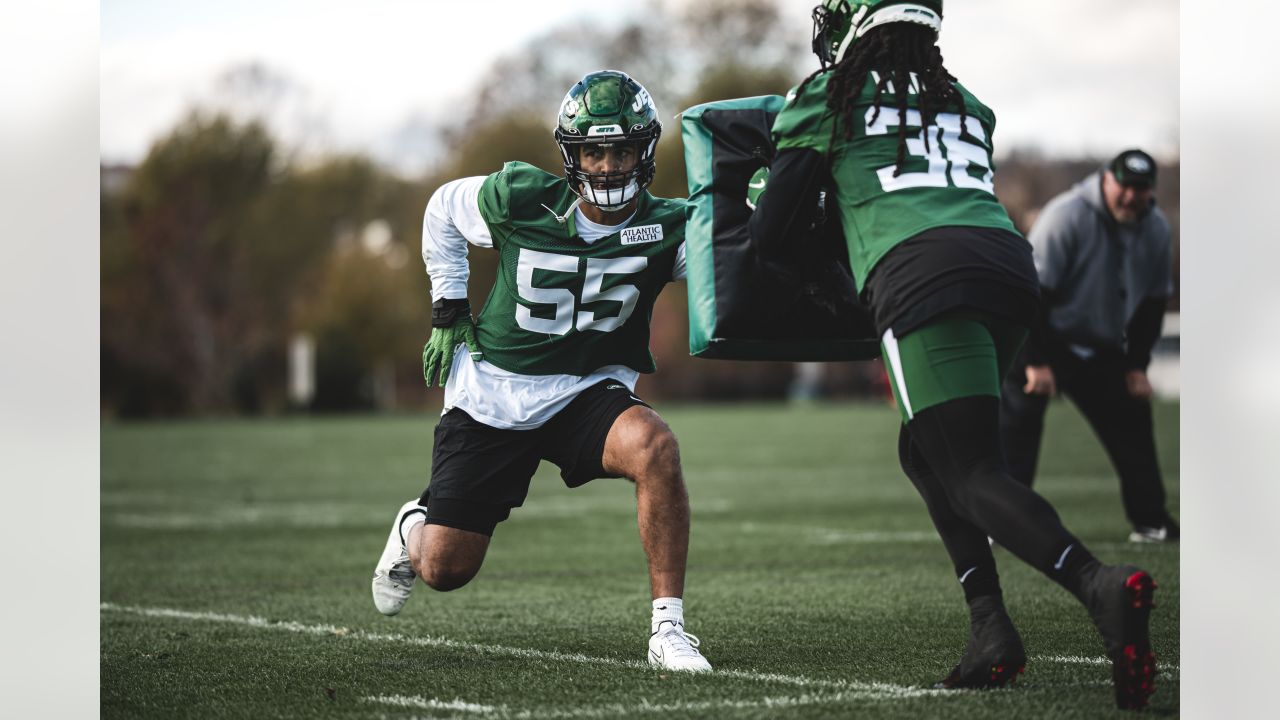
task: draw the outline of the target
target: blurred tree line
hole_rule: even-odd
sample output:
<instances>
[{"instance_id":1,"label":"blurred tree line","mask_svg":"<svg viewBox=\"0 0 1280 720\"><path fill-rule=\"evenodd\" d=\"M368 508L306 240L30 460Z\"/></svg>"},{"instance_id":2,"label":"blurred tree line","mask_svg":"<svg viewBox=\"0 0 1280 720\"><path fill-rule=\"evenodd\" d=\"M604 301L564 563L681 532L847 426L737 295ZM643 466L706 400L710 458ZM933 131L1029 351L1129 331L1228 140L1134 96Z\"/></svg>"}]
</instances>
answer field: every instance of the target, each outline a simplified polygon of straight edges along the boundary
<instances>
[{"instance_id":1,"label":"blurred tree line","mask_svg":"<svg viewBox=\"0 0 1280 720\"><path fill-rule=\"evenodd\" d=\"M449 179L493 173L507 160L523 160L559 175L563 170L550 130L563 92L587 72L603 68L623 69L651 90L664 120L653 194L684 197L687 193L677 111L704 101L784 92L812 68L804 26L788 26L771 0L709 0L698 5L657 3L645 18L606 31L584 24L556 28L491 66L456 125L444 130L449 154L425 177L404 179L364 157L346 155L303 158L291 154L256 121L206 109L193 111L154 146L136 169L103 168L101 214L101 368L103 413L132 416L440 407L441 392L421 384L420 350L429 332L429 285L420 258L422 212L431 193ZM784 397L795 374L793 364L708 361L688 357L686 289L678 282L664 290L654 311L651 343L660 371L642 378L639 391L649 398L711 399ZM1100 165L1100 161L1065 162L1017 152L1001 163L996 190L1024 231L1042 203ZM884 392L878 363L828 364L823 381L829 395L863 395ZM299 336L311 337L315 348L315 393L303 409L290 399L286 378L291 341ZM473 308L481 307L496 274L497 253L472 247L470 292ZM1177 168L1162 168L1161 203L1177 227Z\"/></svg>"},{"instance_id":2,"label":"blurred tree line","mask_svg":"<svg viewBox=\"0 0 1280 720\"><path fill-rule=\"evenodd\" d=\"M395 178L361 157L330 157L312 164L282 163L278 146L257 123L239 124L224 116L194 113L155 145L117 193L104 190L101 207L102 249L102 403L109 412L130 415L280 411L285 409L285 356L290 338L301 331L316 337L319 376L316 407L353 407L372 402L366 378L377 365L412 357L430 313L421 303L422 271L411 262L410 235L417 223L420 188Z\"/></svg>"}]
</instances>

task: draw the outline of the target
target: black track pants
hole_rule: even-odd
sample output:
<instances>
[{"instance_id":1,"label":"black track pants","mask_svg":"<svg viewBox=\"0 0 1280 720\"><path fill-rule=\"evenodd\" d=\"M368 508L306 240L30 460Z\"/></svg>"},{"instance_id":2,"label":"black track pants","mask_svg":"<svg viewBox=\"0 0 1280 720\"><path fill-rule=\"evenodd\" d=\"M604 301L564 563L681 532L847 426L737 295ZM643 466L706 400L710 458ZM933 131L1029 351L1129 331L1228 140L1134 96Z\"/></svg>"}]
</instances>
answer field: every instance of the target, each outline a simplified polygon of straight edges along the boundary
<instances>
[{"instance_id":1,"label":"black track pants","mask_svg":"<svg viewBox=\"0 0 1280 720\"><path fill-rule=\"evenodd\" d=\"M1125 385L1123 362L1117 357L1102 356L1086 361L1068 353L1054 356L1051 364L1059 390L1074 402L1101 441L1119 477L1125 513L1131 524L1158 527L1166 523L1166 495L1156 453L1151 403L1130 396ZM1005 380L1002 390L1001 434L1010 474L1023 485L1031 488L1038 461L1048 397L1023 393L1026 366L1020 362Z\"/></svg>"}]
</instances>

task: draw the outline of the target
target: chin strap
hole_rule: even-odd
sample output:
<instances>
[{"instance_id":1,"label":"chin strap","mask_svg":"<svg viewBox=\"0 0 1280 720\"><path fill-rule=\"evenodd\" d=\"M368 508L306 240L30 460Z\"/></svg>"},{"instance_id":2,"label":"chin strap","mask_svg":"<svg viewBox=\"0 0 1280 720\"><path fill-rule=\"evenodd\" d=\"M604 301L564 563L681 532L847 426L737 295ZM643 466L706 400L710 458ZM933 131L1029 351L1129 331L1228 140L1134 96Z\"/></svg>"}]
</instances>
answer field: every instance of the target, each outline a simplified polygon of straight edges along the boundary
<instances>
[{"instance_id":1,"label":"chin strap","mask_svg":"<svg viewBox=\"0 0 1280 720\"><path fill-rule=\"evenodd\" d=\"M563 215L558 214L552 209L544 204L540 205L545 209L552 214L556 221L560 224L564 224L578 205L585 200L579 195L575 201L568 207Z\"/></svg>"}]
</instances>

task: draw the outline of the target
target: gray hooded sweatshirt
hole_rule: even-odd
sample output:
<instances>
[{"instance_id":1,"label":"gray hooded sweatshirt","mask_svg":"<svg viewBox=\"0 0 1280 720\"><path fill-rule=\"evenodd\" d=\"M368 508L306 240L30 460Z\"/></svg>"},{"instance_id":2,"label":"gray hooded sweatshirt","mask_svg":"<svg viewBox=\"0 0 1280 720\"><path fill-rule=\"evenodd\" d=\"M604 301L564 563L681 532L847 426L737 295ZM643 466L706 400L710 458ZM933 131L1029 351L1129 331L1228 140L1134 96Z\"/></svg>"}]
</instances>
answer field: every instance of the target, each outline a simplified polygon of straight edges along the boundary
<instances>
[{"instance_id":1,"label":"gray hooded sweatshirt","mask_svg":"<svg viewBox=\"0 0 1280 720\"><path fill-rule=\"evenodd\" d=\"M1040 283L1047 291L1049 333L1085 354L1092 350L1126 350L1126 329L1140 304L1148 298L1168 298L1173 292L1171 236L1169 222L1155 205L1134 224L1116 223L1104 204L1099 170L1048 202L1028 235Z\"/></svg>"}]
</instances>

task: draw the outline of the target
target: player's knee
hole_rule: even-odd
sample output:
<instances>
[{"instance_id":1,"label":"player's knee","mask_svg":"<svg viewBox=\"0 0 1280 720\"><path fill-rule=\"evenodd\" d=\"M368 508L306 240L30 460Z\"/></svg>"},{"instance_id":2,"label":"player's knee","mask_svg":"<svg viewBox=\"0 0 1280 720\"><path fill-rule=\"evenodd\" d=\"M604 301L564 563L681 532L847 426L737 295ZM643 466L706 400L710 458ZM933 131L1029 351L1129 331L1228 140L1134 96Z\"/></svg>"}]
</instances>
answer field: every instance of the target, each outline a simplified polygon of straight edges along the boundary
<instances>
[{"instance_id":1,"label":"player's knee","mask_svg":"<svg viewBox=\"0 0 1280 720\"><path fill-rule=\"evenodd\" d=\"M973 460L962 465L956 475L956 481L949 484L947 491L953 504L959 508L976 509L985 505L1002 493L1002 485L1007 475L1003 461L997 455Z\"/></svg>"},{"instance_id":2,"label":"player's knee","mask_svg":"<svg viewBox=\"0 0 1280 720\"><path fill-rule=\"evenodd\" d=\"M421 579L432 589L443 592L455 590L465 586L476 574L479 568L460 565L453 565L446 563L424 563L425 567L416 568Z\"/></svg>"},{"instance_id":3,"label":"player's knee","mask_svg":"<svg viewBox=\"0 0 1280 720\"><path fill-rule=\"evenodd\" d=\"M680 467L679 445L674 433L664 425L650 425L639 439L637 452L639 464L645 475L668 476L678 476Z\"/></svg>"},{"instance_id":4,"label":"player's knee","mask_svg":"<svg viewBox=\"0 0 1280 720\"><path fill-rule=\"evenodd\" d=\"M481 560L469 557L467 553L437 553L429 556L411 558L415 572L425 584L438 591L450 591L463 587L477 574Z\"/></svg>"}]
</instances>

